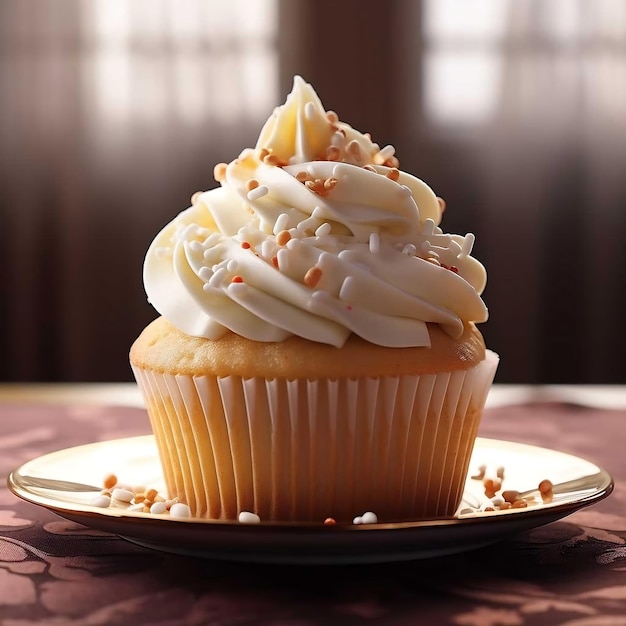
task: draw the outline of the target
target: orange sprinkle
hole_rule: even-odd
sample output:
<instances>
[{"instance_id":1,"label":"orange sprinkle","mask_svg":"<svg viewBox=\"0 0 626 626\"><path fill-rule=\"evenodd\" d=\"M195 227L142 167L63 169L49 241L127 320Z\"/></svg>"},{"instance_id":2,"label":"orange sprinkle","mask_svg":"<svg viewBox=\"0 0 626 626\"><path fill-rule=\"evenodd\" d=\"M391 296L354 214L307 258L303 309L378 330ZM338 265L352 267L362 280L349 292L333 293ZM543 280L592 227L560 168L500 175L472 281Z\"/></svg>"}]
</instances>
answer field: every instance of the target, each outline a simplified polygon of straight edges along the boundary
<instances>
[{"instance_id":1,"label":"orange sprinkle","mask_svg":"<svg viewBox=\"0 0 626 626\"><path fill-rule=\"evenodd\" d=\"M258 180L254 179L249 179L246 184L246 191L250 191L258 187L260 185L259 184Z\"/></svg>"},{"instance_id":2,"label":"orange sprinkle","mask_svg":"<svg viewBox=\"0 0 626 626\"><path fill-rule=\"evenodd\" d=\"M113 488L117 483L118 481L117 477L113 474L110 474L105 477L103 484L104 488L109 489Z\"/></svg>"},{"instance_id":3,"label":"orange sprinkle","mask_svg":"<svg viewBox=\"0 0 626 626\"><path fill-rule=\"evenodd\" d=\"M386 176L393 181L397 181L399 177L400 172L397 168L393 168L388 171L386 175Z\"/></svg>"},{"instance_id":4,"label":"orange sprinkle","mask_svg":"<svg viewBox=\"0 0 626 626\"><path fill-rule=\"evenodd\" d=\"M295 176L296 180L300 181L298 182L303 182L309 179L309 175L306 171L302 170L298 172L297 172Z\"/></svg>"},{"instance_id":5,"label":"orange sprinkle","mask_svg":"<svg viewBox=\"0 0 626 626\"><path fill-rule=\"evenodd\" d=\"M529 505L524 500L518 499L511 504L511 507L515 509L518 508L525 508Z\"/></svg>"},{"instance_id":6,"label":"orange sprinkle","mask_svg":"<svg viewBox=\"0 0 626 626\"><path fill-rule=\"evenodd\" d=\"M504 490L501 495L504 500L508 502L513 503L519 500L520 495L519 491L515 490Z\"/></svg>"},{"instance_id":7,"label":"orange sprinkle","mask_svg":"<svg viewBox=\"0 0 626 626\"><path fill-rule=\"evenodd\" d=\"M331 525L335 525L336 523L335 519L331 517L329 517L324 520L324 525L328 526Z\"/></svg>"},{"instance_id":8,"label":"orange sprinkle","mask_svg":"<svg viewBox=\"0 0 626 626\"><path fill-rule=\"evenodd\" d=\"M241 247L244 249L250 249L251 246L249 242L245 241L241 243Z\"/></svg>"},{"instance_id":9,"label":"orange sprinkle","mask_svg":"<svg viewBox=\"0 0 626 626\"><path fill-rule=\"evenodd\" d=\"M322 276L322 270L318 267L314 266L307 271L304 277L304 282L306 286L310 288L314 288L318 283Z\"/></svg>"},{"instance_id":10,"label":"orange sprinkle","mask_svg":"<svg viewBox=\"0 0 626 626\"><path fill-rule=\"evenodd\" d=\"M231 281L233 283L243 283L243 279L241 276L237 275L233 277Z\"/></svg>"},{"instance_id":11,"label":"orange sprinkle","mask_svg":"<svg viewBox=\"0 0 626 626\"><path fill-rule=\"evenodd\" d=\"M226 174L227 164L222 162L215 165L213 173L214 177L217 182L221 182L225 180Z\"/></svg>"},{"instance_id":12,"label":"orange sprinkle","mask_svg":"<svg viewBox=\"0 0 626 626\"><path fill-rule=\"evenodd\" d=\"M152 488L147 491L145 495L147 500L154 501L154 500L158 493L156 489Z\"/></svg>"},{"instance_id":13,"label":"orange sprinkle","mask_svg":"<svg viewBox=\"0 0 626 626\"><path fill-rule=\"evenodd\" d=\"M324 189L328 191L334 189L338 182L338 178L330 177L325 180L323 184Z\"/></svg>"},{"instance_id":14,"label":"orange sprinkle","mask_svg":"<svg viewBox=\"0 0 626 626\"><path fill-rule=\"evenodd\" d=\"M287 243L292 237L288 230L282 230L277 234L276 238L276 242L279 246L283 246L287 244Z\"/></svg>"},{"instance_id":15,"label":"orange sprinkle","mask_svg":"<svg viewBox=\"0 0 626 626\"><path fill-rule=\"evenodd\" d=\"M279 267L278 263L278 259L277 256L273 256L271 260L273 265L277 268Z\"/></svg>"},{"instance_id":16,"label":"orange sprinkle","mask_svg":"<svg viewBox=\"0 0 626 626\"><path fill-rule=\"evenodd\" d=\"M262 148L258 150L257 155L258 159L261 161L267 156L270 154L269 150L265 148Z\"/></svg>"}]
</instances>

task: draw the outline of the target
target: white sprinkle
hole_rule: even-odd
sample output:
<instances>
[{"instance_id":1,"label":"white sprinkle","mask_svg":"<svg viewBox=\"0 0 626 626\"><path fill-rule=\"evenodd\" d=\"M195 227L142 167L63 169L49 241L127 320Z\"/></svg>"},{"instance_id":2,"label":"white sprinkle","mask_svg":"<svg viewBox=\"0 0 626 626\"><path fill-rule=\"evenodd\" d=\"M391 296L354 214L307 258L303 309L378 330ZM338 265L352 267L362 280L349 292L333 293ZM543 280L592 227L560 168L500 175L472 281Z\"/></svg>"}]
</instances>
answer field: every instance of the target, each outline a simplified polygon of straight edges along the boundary
<instances>
[{"instance_id":1,"label":"white sprinkle","mask_svg":"<svg viewBox=\"0 0 626 626\"><path fill-rule=\"evenodd\" d=\"M277 253L277 260L279 268L283 272L288 271L289 267L289 251L285 248L280 248ZM293 240L290 240L289 244Z\"/></svg>"},{"instance_id":2,"label":"white sprinkle","mask_svg":"<svg viewBox=\"0 0 626 626\"><path fill-rule=\"evenodd\" d=\"M124 502L131 502L135 495L133 491L127 489L121 488L115 488L112 492L112 498Z\"/></svg>"},{"instance_id":3,"label":"white sprinkle","mask_svg":"<svg viewBox=\"0 0 626 626\"><path fill-rule=\"evenodd\" d=\"M379 252L380 248L379 234L376 232L371 232L369 239L369 249L372 254L376 254Z\"/></svg>"},{"instance_id":4,"label":"white sprinkle","mask_svg":"<svg viewBox=\"0 0 626 626\"><path fill-rule=\"evenodd\" d=\"M139 511L143 511L144 505L143 503L135 503L137 504L132 504L127 508L129 509L126 510L135 512Z\"/></svg>"},{"instance_id":5,"label":"white sprinkle","mask_svg":"<svg viewBox=\"0 0 626 626\"><path fill-rule=\"evenodd\" d=\"M286 229L289 219L288 214L282 213L277 218L273 229L273 233L276 234Z\"/></svg>"},{"instance_id":6,"label":"white sprinkle","mask_svg":"<svg viewBox=\"0 0 626 626\"><path fill-rule=\"evenodd\" d=\"M235 259L230 259L227 264L226 269L230 272L234 272L238 270L239 264Z\"/></svg>"},{"instance_id":7,"label":"white sprinkle","mask_svg":"<svg viewBox=\"0 0 626 626\"><path fill-rule=\"evenodd\" d=\"M361 517L361 523L364 524L376 524L378 521L377 515L373 512L369 511L364 513Z\"/></svg>"},{"instance_id":8,"label":"white sprinkle","mask_svg":"<svg viewBox=\"0 0 626 626\"><path fill-rule=\"evenodd\" d=\"M416 248L414 244L409 243L404 246L402 250L402 253L408 256L415 256L416 252Z\"/></svg>"},{"instance_id":9,"label":"white sprinkle","mask_svg":"<svg viewBox=\"0 0 626 626\"><path fill-rule=\"evenodd\" d=\"M461 246L455 241L454 240L450 240L449 245L449 250L451 251L454 256L458 258L462 250Z\"/></svg>"},{"instance_id":10,"label":"white sprinkle","mask_svg":"<svg viewBox=\"0 0 626 626\"><path fill-rule=\"evenodd\" d=\"M225 267L221 267L215 272L209 281L208 286L216 288L226 279L228 275L228 271Z\"/></svg>"},{"instance_id":11,"label":"white sprinkle","mask_svg":"<svg viewBox=\"0 0 626 626\"><path fill-rule=\"evenodd\" d=\"M359 525L363 523L363 521L361 516L358 516L354 518L352 523L355 525Z\"/></svg>"},{"instance_id":12,"label":"white sprinkle","mask_svg":"<svg viewBox=\"0 0 626 626\"><path fill-rule=\"evenodd\" d=\"M313 217L323 219L323 211L321 207L320 206L316 206L311 213L311 217Z\"/></svg>"},{"instance_id":13,"label":"white sprinkle","mask_svg":"<svg viewBox=\"0 0 626 626\"><path fill-rule=\"evenodd\" d=\"M322 237L330 234L331 230L331 225L327 222L325 222L315 230L315 235L318 237Z\"/></svg>"},{"instance_id":14,"label":"white sprinkle","mask_svg":"<svg viewBox=\"0 0 626 626\"><path fill-rule=\"evenodd\" d=\"M459 255L459 258L465 257L470 255L475 241L475 237L472 233L468 233L465 237L462 246L461 251Z\"/></svg>"},{"instance_id":15,"label":"white sprinkle","mask_svg":"<svg viewBox=\"0 0 626 626\"><path fill-rule=\"evenodd\" d=\"M332 145L338 148L343 149L345 145L346 141L346 139L342 132L334 132L331 138L331 145Z\"/></svg>"},{"instance_id":16,"label":"white sprinkle","mask_svg":"<svg viewBox=\"0 0 626 626\"><path fill-rule=\"evenodd\" d=\"M171 506L170 511L170 516L174 518L187 518L191 517L191 512L189 506L183 503L177 502Z\"/></svg>"},{"instance_id":17,"label":"white sprinkle","mask_svg":"<svg viewBox=\"0 0 626 626\"><path fill-rule=\"evenodd\" d=\"M90 505L100 508L108 508L111 503L111 497L104 495L98 495L91 499L89 502Z\"/></svg>"},{"instance_id":18,"label":"white sprinkle","mask_svg":"<svg viewBox=\"0 0 626 626\"><path fill-rule=\"evenodd\" d=\"M247 524L257 524L261 522L260 517L256 514L251 512L245 511L239 512L238 520L240 523Z\"/></svg>"},{"instance_id":19,"label":"white sprinkle","mask_svg":"<svg viewBox=\"0 0 626 626\"><path fill-rule=\"evenodd\" d=\"M167 246L161 246L156 248L155 253L158 259L159 258L165 258L171 256L172 252L172 248Z\"/></svg>"},{"instance_id":20,"label":"white sprinkle","mask_svg":"<svg viewBox=\"0 0 626 626\"><path fill-rule=\"evenodd\" d=\"M387 145L378 152L378 157L382 159L383 162L395 155L395 149L393 145L389 144L390 145Z\"/></svg>"},{"instance_id":21,"label":"white sprinkle","mask_svg":"<svg viewBox=\"0 0 626 626\"><path fill-rule=\"evenodd\" d=\"M424 253L426 253L430 252L431 248L431 242L427 240L425 240L420 246L420 251Z\"/></svg>"},{"instance_id":22,"label":"white sprinkle","mask_svg":"<svg viewBox=\"0 0 626 626\"><path fill-rule=\"evenodd\" d=\"M266 259L271 258L274 254L276 250L276 246L274 242L269 239L264 239L261 245L261 256Z\"/></svg>"},{"instance_id":23,"label":"white sprinkle","mask_svg":"<svg viewBox=\"0 0 626 626\"><path fill-rule=\"evenodd\" d=\"M459 511L459 515L465 515L472 514L476 512L474 509L470 508L464 508Z\"/></svg>"},{"instance_id":24,"label":"white sprinkle","mask_svg":"<svg viewBox=\"0 0 626 626\"><path fill-rule=\"evenodd\" d=\"M251 190L247 194L247 199L251 202L255 201L269 193L269 188L265 185L261 185Z\"/></svg>"},{"instance_id":25,"label":"white sprinkle","mask_svg":"<svg viewBox=\"0 0 626 626\"><path fill-rule=\"evenodd\" d=\"M433 235L435 231L436 225L432 218L427 218L424 222L422 227L421 234L426 237Z\"/></svg>"},{"instance_id":26,"label":"white sprinkle","mask_svg":"<svg viewBox=\"0 0 626 626\"><path fill-rule=\"evenodd\" d=\"M496 496L492 498L491 501L495 506L500 506L504 503L504 499L500 496Z\"/></svg>"},{"instance_id":27,"label":"white sprinkle","mask_svg":"<svg viewBox=\"0 0 626 626\"><path fill-rule=\"evenodd\" d=\"M313 217L309 217L302 221L297 224L297 229L300 231L305 231L311 228L316 228L319 220Z\"/></svg>"},{"instance_id":28,"label":"white sprinkle","mask_svg":"<svg viewBox=\"0 0 626 626\"><path fill-rule=\"evenodd\" d=\"M213 271L208 267L203 267L199 270L198 275L205 283L208 282L213 275Z\"/></svg>"},{"instance_id":29,"label":"white sprinkle","mask_svg":"<svg viewBox=\"0 0 626 626\"><path fill-rule=\"evenodd\" d=\"M166 503L164 502L155 502L151 505L150 509L150 513L153 514L162 514L166 512L167 510Z\"/></svg>"},{"instance_id":30,"label":"white sprinkle","mask_svg":"<svg viewBox=\"0 0 626 626\"><path fill-rule=\"evenodd\" d=\"M193 253L200 253L204 251L204 248L202 244L198 241L194 241L189 242L189 247Z\"/></svg>"},{"instance_id":31,"label":"white sprinkle","mask_svg":"<svg viewBox=\"0 0 626 626\"><path fill-rule=\"evenodd\" d=\"M315 107L313 103L313 102L308 101L305 105L304 109L304 113L305 119L309 120L310 121L314 119L315 111Z\"/></svg>"},{"instance_id":32,"label":"white sprinkle","mask_svg":"<svg viewBox=\"0 0 626 626\"><path fill-rule=\"evenodd\" d=\"M205 192L202 191L198 191L194 193L191 198L191 202L192 206L196 204L199 200L200 196Z\"/></svg>"}]
</instances>

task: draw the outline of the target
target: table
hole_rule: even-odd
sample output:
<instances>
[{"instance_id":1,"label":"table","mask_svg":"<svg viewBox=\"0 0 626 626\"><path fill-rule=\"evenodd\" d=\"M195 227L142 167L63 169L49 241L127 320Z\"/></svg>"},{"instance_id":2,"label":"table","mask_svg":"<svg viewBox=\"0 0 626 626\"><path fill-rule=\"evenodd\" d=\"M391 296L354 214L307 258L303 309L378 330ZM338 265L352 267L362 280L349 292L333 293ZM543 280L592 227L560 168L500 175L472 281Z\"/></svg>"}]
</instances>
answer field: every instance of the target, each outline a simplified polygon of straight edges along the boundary
<instances>
[{"instance_id":1,"label":"table","mask_svg":"<svg viewBox=\"0 0 626 626\"><path fill-rule=\"evenodd\" d=\"M609 471L615 479L615 490L609 497L561 520L505 539L490 546L450 556L397 563L330 566L236 564L179 556L142 548L120 538L76 524L15 497L6 487L6 474L30 458L68 446L149 433L148 421L135 385L0 385L0 622L3 626L103 624L124 625L151 624L166 626L271 624L275 626L448 624L460 626L626 626L626 466L624 445L626 429L626 387L495 386L490 396L480 435L538 445L582 456Z\"/></svg>"}]
</instances>

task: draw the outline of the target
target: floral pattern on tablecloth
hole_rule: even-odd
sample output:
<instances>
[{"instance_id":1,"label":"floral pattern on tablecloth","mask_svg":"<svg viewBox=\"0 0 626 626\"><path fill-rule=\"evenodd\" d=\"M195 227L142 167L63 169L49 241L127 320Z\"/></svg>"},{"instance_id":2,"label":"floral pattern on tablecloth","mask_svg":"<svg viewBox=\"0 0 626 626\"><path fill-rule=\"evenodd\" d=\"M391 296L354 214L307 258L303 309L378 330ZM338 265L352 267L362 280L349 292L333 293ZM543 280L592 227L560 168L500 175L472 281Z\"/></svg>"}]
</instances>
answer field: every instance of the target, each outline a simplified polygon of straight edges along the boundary
<instances>
[{"instance_id":1,"label":"floral pattern on tablecloth","mask_svg":"<svg viewBox=\"0 0 626 626\"><path fill-rule=\"evenodd\" d=\"M274 626L448 624L458 626L626 626L626 466L621 443L626 429L626 412L587 409L557 405L494 408L486 414L480 434L563 450L592 460L612 473L617 484L611 497L559 521L507 539L488 547L447 557L376 565L322 566L281 566L223 563L146 550L117 537L79 525L18 499L6 487L6 474L27 460L67 446L148 433L148 421L142 409L119 407L0 406L0 622L1 626L153 625L176 626L189 624L231 626L270 624Z\"/></svg>"}]
</instances>

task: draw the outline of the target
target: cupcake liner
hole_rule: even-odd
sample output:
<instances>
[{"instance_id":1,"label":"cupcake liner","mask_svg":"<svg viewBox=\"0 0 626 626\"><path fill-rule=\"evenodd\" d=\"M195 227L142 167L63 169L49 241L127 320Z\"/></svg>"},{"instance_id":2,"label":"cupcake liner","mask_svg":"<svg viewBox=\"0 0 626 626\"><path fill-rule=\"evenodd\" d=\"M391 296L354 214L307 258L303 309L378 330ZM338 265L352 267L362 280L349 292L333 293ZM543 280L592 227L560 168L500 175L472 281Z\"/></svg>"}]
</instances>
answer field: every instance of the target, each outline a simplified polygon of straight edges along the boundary
<instances>
[{"instance_id":1,"label":"cupcake liner","mask_svg":"<svg viewBox=\"0 0 626 626\"><path fill-rule=\"evenodd\" d=\"M498 365L498 355L488 350L486 359L472 369L427 375L372 378L303 380L174 375L159 373L133 366L134 375L143 394L160 455L169 495L187 503L195 516L212 519L236 519L241 511L254 511L264 520L322 521L327 517L346 522L366 511L374 511L381 521L412 520L453 515L458 507L485 401Z\"/></svg>"}]
</instances>

